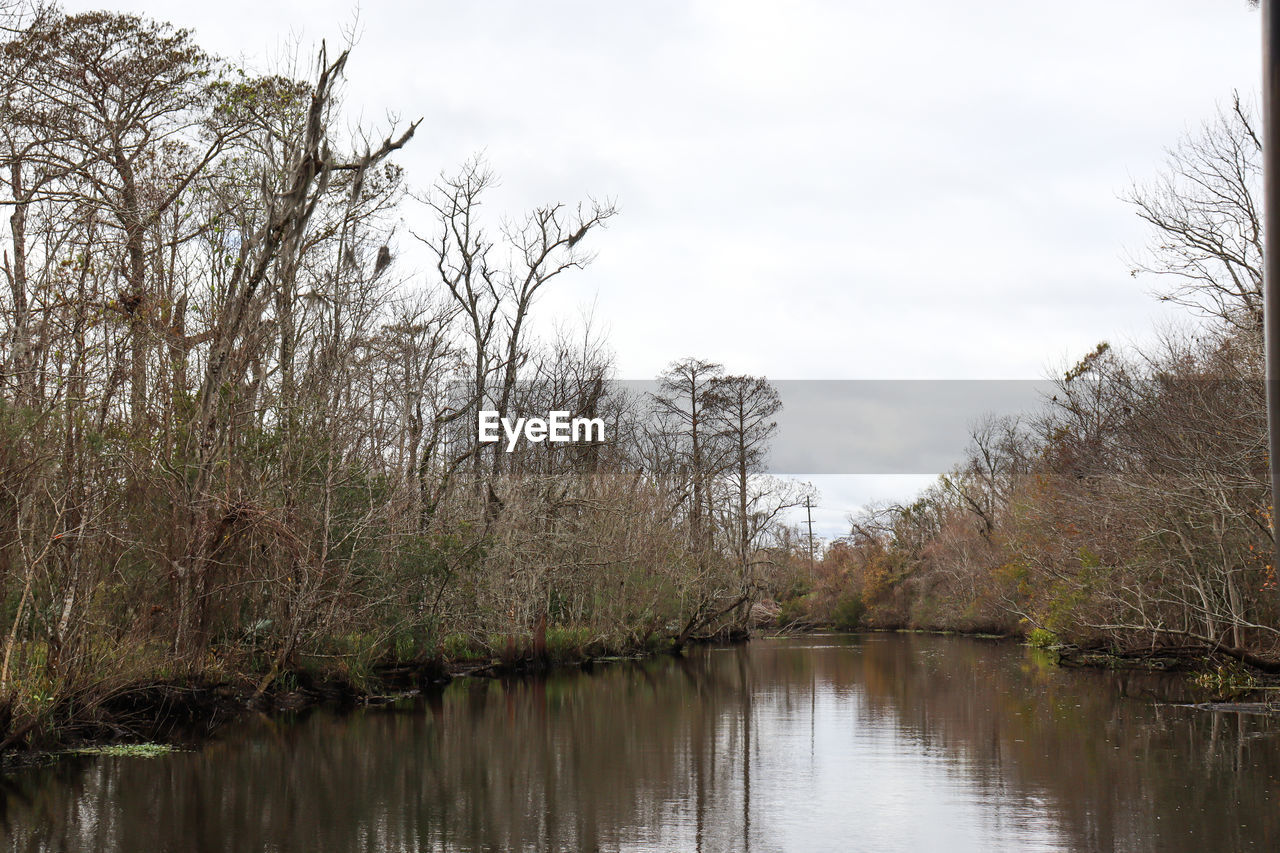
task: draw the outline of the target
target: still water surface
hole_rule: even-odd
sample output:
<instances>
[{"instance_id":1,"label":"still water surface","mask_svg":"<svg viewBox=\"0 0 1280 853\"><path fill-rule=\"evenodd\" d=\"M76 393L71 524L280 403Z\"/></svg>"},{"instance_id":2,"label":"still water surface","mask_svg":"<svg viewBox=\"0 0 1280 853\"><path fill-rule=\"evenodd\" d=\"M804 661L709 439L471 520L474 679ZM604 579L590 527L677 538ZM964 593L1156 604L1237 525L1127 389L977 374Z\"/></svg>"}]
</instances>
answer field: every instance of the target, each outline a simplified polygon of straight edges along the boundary
<instances>
[{"instance_id":1,"label":"still water surface","mask_svg":"<svg viewBox=\"0 0 1280 853\"><path fill-rule=\"evenodd\" d=\"M1019 645L952 637L878 635L754 641L744 647L695 649L685 657L598 666L593 673L557 672L544 679L461 680L420 701L344 715L320 710L294 719L239 724L199 750L159 758L73 758L11 775L4 783L3 845L10 850L204 851L503 851L507 850L664 851L1122 850L1187 851L1280 850L1280 721L1261 715L1209 712L1176 705L1180 682L1164 675L1056 670Z\"/></svg>"}]
</instances>

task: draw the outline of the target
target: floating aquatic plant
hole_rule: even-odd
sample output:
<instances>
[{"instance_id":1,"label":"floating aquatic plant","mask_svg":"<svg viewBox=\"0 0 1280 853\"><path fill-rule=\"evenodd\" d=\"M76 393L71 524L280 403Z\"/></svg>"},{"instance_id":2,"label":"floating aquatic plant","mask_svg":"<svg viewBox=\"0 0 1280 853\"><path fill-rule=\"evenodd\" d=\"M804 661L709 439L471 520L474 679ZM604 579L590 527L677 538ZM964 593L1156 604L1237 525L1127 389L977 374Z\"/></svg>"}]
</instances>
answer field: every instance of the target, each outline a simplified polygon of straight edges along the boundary
<instances>
[{"instance_id":1,"label":"floating aquatic plant","mask_svg":"<svg viewBox=\"0 0 1280 853\"><path fill-rule=\"evenodd\" d=\"M155 743L140 743L136 744L113 744L82 747L66 750L64 754L81 755L93 755L119 757L154 758L170 754L177 751L176 747L170 745Z\"/></svg>"}]
</instances>

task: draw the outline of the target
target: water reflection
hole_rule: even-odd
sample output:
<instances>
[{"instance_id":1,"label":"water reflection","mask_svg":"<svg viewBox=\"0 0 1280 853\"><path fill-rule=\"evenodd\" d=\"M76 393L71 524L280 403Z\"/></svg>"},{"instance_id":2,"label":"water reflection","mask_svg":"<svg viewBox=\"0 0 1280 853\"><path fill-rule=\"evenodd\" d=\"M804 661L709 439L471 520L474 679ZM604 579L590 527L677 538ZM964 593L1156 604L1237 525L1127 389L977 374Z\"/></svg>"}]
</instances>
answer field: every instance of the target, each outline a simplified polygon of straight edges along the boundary
<instances>
[{"instance_id":1,"label":"water reflection","mask_svg":"<svg viewBox=\"0 0 1280 853\"><path fill-rule=\"evenodd\" d=\"M233 851L260 850L696 850L1274 850L1280 837L1276 798L1280 726L1269 717L1202 712L1152 700L1170 697L1171 679L1150 675L1061 671L1045 665L1021 647L957 638L886 635L754 642L745 647L697 650L687 657L605 666L590 674L558 673L542 680L462 681L418 703L344 716L318 712L292 722L263 720L234 730L202 750L159 759L77 758L6 779L4 844L10 850Z\"/></svg>"}]
</instances>

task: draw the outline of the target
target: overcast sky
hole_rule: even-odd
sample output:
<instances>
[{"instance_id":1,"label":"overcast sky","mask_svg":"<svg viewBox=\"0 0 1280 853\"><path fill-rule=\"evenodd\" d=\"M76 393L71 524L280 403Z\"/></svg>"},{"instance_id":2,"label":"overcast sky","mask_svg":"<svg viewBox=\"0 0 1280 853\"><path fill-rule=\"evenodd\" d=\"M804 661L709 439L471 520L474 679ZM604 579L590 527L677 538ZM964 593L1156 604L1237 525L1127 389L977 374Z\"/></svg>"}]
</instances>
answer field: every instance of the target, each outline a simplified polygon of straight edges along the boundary
<instances>
[{"instance_id":1,"label":"overcast sky","mask_svg":"<svg viewBox=\"0 0 1280 853\"><path fill-rule=\"evenodd\" d=\"M695 355L773 378L1034 378L1101 341L1137 340L1171 316L1147 294L1156 283L1129 277L1130 257L1146 245L1144 227L1119 198L1130 184L1157 175L1166 148L1214 114L1235 89L1257 100L1260 16L1243 0L1078 0L1072 3L845 0L826 2L542 2L365 2L360 9L347 98L354 116L376 124L392 113L425 121L401 160L421 186L481 149L503 180L493 206L514 213L538 203L595 196L616 199L622 214L592 240L599 258L587 272L560 280L541 305L541 318L574 317L593 304L625 378L649 378L675 357ZM264 70L295 42L307 53L322 37L337 43L355 18L355 4L325 0L182 2L108 0L112 9L143 13L195 29L205 48ZM824 484L823 530L835 533L849 504L919 484L917 480Z\"/></svg>"}]
</instances>

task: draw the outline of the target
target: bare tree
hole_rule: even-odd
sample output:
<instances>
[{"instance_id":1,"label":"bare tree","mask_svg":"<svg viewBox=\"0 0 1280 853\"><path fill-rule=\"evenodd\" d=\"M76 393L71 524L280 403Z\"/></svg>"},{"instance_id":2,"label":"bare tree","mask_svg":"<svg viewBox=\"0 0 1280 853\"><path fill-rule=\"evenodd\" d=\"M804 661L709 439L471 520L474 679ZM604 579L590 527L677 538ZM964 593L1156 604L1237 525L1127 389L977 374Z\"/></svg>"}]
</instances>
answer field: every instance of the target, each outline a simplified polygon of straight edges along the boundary
<instances>
[{"instance_id":1,"label":"bare tree","mask_svg":"<svg viewBox=\"0 0 1280 853\"><path fill-rule=\"evenodd\" d=\"M417 238L434 252L438 277L456 303L467 327L472 361L471 413L473 427L479 411L489 404L504 418L509 414L521 369L528 362L527 323L536 297L548 282L570 269L583 269L592 258L580 245L590 231L602 226L617 213L613 204L589 203L570 211L563 203L537 207L519 223L502 228L501 236L508 260L494 258L495 246L480 216L480 207L495 178L485 162L477 157L465 164L458 176L442 178L424 200L437 216L438 232ZM478 442L471 448L473 477L490 521L502 505L494 484L502 472L504 455L495 446L486 467L483 448Z\"/></svg>"},{"instance_id":2,"label":"bare tree","mask_svg":"<svg viewBox=\"0 0 1280 853\"><path fill-rule=\"evenodd\" d=\"M717 433L728 445L729 462L727 470L736 496L735 540L734 545L746 582L754 536L760 525L753 523L750 510L751 477L762 472L769 443L778 430L774 416L782 409L782 402L775 388L765 378L736 375L713 379L710 393L712 422Z\"/></svg>"},{"instance_id":3,"label":"bare tree","mask_svg":"<svg viewBox=\"0 0 1280 853\"><path fill-rule=\"evenodd\" d=\"M1236 92L1229 109L1221 111L1214 120L1170 151L1165 173L1152 184L1132 188L1126 198L1156 231L1149 259L1138 264L1133 273L1147 272L1172 279L1173 283L1160 298L1195 309L1239 329L1261 329L1262 305L1262 221L1261 214L1262 142L1249 109Z\"/></svg>"},{"instance_id":4,"label":"bare tree","mask_svg":"<svg viewBox=\"0 0 1280 853\"><path fill-rule=\"evenodd\" d=\"M697 554L704 554L711 546L708 512L710 483L723 464L712 420L719 400L713 395L716 380L724 375L723 365L694 358L687 358L672 363L659 378L659 393L652 397L659 416L670 424L664 429L679 439L684 446L677 448L684 472L682 478L687 488L690 545Z\"/></svg>"},{"instance_id":5,"label":"bare tree","mask_svg":"<svg viewBox=\"0 0 1280 853\"><path fill-rule=\"evenodd\" d=\"M536 335L537 300L554 278L590 264L594 233L616 215L612 203L547 204L514 221L487 223L489 169L473 160L426 196L437 227L423 238L434 253L434 273L420 278L400 268L395 234L409 181L393 158L418 125L381 135L346 127L340 94L348 57L320 54L313 81L251 74L203 53L188 32L138 17L0 8L0 196L9 226L0 238L6 287L0 291L0 595L10 604L0 634L0 750L47 731L52 715L90 714L111 692L162 677L251 677L262 695L290 668L319 665L348 673L414 667L455 655L534 657L654 648L725 630L749 596L741 565L777 531L784 490L755 473L772 429L767 391L745 380L735 421L721 367L691 360L673 366L660 404L614 386L612 352L590 321L545 341ZM562 411L607 422L607 434L570 446L532 445L499 454L479 445L474 414L481 405L515 416Z\"/></svg>"}]
</instances>

